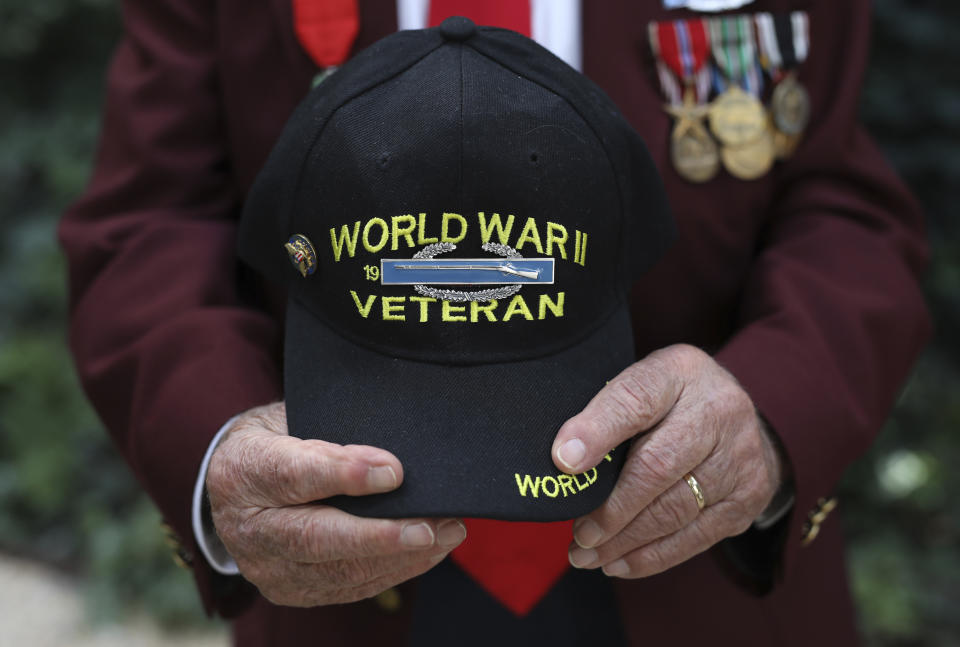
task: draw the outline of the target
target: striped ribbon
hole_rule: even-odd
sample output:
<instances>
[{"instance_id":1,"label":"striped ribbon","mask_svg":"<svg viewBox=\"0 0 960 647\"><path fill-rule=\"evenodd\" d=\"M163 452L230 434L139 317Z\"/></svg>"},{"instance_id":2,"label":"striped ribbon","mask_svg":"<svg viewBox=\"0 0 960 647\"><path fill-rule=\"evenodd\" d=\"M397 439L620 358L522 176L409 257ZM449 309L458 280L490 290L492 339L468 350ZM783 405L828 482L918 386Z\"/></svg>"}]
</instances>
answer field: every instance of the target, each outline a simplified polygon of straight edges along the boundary
<instances>
[{"instance_id":1,"label":"striped ribbon","mask_svg":"<svg viewBox=\"0 0 960 647\"><path fill-rule=\"evenodd\" d=\"M769 13L758 13L755 17L758 44L764 61L772 76L777 76L781 70L789 70L804 62L809 52L809 21L807 13L802 11L796 11L789 14L774 15Z\"/></svg>"},{"instance_id":2,"label":"striped ribbon","mask_svg":"<svg viewBox=\"0 0 960 647\"><path fill-rule=\"evenodd\" d=\"M707 20L712 52L717 68L713 75L713 82L716 93L724 92L728 82L739 84L746 92L757 97L761 95L763 88L763 79L756 53L756 44L752 19L748 14L711 19Z\"/></svg>"},{"instance_id":3,"label":"striped ribbon","mask_svg":"<svg viewBox=\"0 0 960 647\"><path fill-rule=\"evenodd\" d=\"M701 102L706 100L710 90L710 75L706 63L710 51L708 34L705 22L701 19L653 22L648 25L651 48L656 59L658 77L664 92L671 104L678 105L682 103L682 89L678 80L695 88L697 101Z\"/></svg>"}]
</instances>

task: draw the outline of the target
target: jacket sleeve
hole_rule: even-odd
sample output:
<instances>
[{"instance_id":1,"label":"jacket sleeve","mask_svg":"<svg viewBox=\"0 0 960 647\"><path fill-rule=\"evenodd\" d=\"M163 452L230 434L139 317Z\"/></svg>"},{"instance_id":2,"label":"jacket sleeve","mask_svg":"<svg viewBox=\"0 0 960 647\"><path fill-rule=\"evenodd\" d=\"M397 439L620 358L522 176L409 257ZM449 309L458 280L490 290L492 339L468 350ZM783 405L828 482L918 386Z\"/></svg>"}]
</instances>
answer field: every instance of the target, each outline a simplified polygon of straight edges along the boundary
<instances>
[{"instance_id":1,"label":"jacket sleeve","mask_svg":"<svg viewBox=\"0 0 960 647\"><path fill-rule=\"evenodd\" d=\"M192 564L208 613L215 605L228 614L251 595L240 578L218 580L195 549L190 516L192 490L204 452L219 427L235 413L280 398L277 324L271 317L243 303L237 282L236 227L240 197L227 155L222 108L218 94L214 3L206 0L129 0L123 5L124 35L109 70L104 120L95 171L85 194L66 212L58 232L69 263L71 311L70 340L81 382L122 454L182 542Z\"/></svg>"},{"instance_id":2,"label":"jacket sleeve","mask_svg":"<svg viewBox=\"0 0 960 647\"><path fill-rule=\"evenodd\" d=\"M736 333L717 354L717 360L734 374L782 440L791 463L796 490L796 505L788 524L783 564L787 578L810 531L826 515L816 513L830 496L845 467L867 449L882 426L913 363L931 330L917 279L927 254L919 207L857 122L857 103L868 51L868 2L859 0L845 3L819 2L809 9L811 40L810 55L799 76L812 93L812 121L794 159L778 166L776 203L742 292Z\"/></svg>"}]
</instances>

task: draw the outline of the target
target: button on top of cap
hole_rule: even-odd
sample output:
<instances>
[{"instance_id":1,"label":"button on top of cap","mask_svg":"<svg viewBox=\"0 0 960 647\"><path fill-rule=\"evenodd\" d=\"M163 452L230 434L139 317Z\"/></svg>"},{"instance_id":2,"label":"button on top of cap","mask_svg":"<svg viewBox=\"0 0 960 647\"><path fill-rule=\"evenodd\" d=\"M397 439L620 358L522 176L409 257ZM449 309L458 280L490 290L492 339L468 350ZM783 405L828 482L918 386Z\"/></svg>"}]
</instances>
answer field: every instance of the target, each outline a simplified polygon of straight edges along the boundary
<instances>
[{"instance_id":1,"label":"button on top of cap","mask_svg":"<svg viewBox=\"0 0 960 647\"><path fill-rule=\"evenodd\" d=\"M446 19L440 24L439 29L442 36L449 40L456 41L465 41L476 33L476 26L474 22L468 18L459 16L454 16Z\"/></svg>"}]
</instances>

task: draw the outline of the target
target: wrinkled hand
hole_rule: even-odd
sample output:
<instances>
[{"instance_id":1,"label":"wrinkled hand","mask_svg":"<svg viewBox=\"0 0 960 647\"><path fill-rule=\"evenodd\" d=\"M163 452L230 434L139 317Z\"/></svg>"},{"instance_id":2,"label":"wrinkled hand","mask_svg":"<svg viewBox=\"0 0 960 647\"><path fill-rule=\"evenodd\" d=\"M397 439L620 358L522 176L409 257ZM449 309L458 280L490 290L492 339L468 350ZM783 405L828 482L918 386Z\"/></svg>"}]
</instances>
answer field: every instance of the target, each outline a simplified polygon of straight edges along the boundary
<instances>
[{"instance_id":1,"label":"wrinkled hand","mask_svg":"<svg viewBox=\"0 0 960 647\"><path fill-rule=\"evenodd\" d=\"M454 519L365 519L312 502L338 494L361 495L390 491L399 486L403 476L401 462L387 451L367 446L342 446L317 440L303 440L288 436L285 406L282 402L250 410L239 417L213 455L206 480L216 531L246 578L258 587L262 594L277 605L308 606L349 602L372 596L433 567L466 537L464 525Z\"/></svg>"},{"instance_id":2,"label":"wrinkled hand","mask_svg":"<svg viewBox=\"0 0 960 647\"><path fill-rule=\"evenodd\" d=\"M781 459L751 400L732 375L717 364L710 356L692 346L678 345L659 350L624 370L594 397L584 410L561 426L553 447L554 463L566 473L580 473L599 463L604 454L625 440L638 436L629 449L624 467L612 493L602 506L574 523L574 539L569 555L572 565L582 568L602 568L607 575L628 578L645 577L668 569L704 551L722 539L745 531L772 500L782 478ZM702 487L706 506L701 512L690 486L683 477L691 472Z\"/></svg>"}]
</instances>

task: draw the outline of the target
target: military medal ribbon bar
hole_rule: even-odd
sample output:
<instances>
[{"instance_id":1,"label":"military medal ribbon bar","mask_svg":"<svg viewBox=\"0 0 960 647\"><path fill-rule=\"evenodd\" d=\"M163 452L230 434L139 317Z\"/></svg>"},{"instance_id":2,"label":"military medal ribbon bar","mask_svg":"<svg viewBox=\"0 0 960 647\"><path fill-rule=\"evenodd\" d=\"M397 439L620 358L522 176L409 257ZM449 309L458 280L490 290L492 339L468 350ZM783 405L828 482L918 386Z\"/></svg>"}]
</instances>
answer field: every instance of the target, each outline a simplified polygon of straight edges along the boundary
<instances>
[{"instance_id":1,"label":"military medal ribbon bar","mask_svg":"<svg viewBox=\"0 0 960 647\"><path fill-rule=\"evenodd\" d=\"M710 90L710 80L709 69L705 64L709 56L710 48L705 21L700 19L669 21L650 24L650 32L651 46L655 57L672 73L664 77L661 73L661 84L675 85L675 79L680 79L685 87L695 87L697 103L706 101ZM675 94L664 87L669 97ZM681 101L670 101L676 105Z\"/></svg>"},{"instance_id":2,"label":"military medal ribbon bar","mask_svg":"<svg viewBox=\"0 0 960 647\"><path fill-rule=\"evenodd\" d=\"M723 92L711 103L709 121L712 132L722 144L720 157L725 169L735 177L745 180L758 179L769 171L775 159L773 134L766 111L759 98L762 92L762 74L758 60L753 20L747 14L713 19L709 21L712 50L718 73L715 75L717 90Z\"/></svg>"},{"instance_id":3,"label":"military medal ribbon bar","mask_svg":"<svg viewBox=\"0 0 960 647\"><path fill-rule=\"evenodd\" d=\"M757 39L762 55L761 61L765 61L768 71L777 74L794 69L805 61L809 50L809 20L806 12L797 11L789 14L774 15L766 12L755 14L755 20L757 31ZM771 75L772 80L779 81L779 77Z\"/></svg>"},{"instance_id":4,"label":"military medal ribbon bar","mask_svg":"<svg viewBox=\"0 0 960 647\"><path fill-rule=\"evenodd\" d=\"M796 77L796 68L805 61L809 48L809 26L807 13L799 11L788 14L776 15L761 13L755 16L758 40L762 55L761 61L775 85L772 93L770 108L772 120L776 130L774 137L777 157L782 159L791 155L809 121L810 113L810 96Z\"/></svg>"},{"instance_id":5,"label":"military medal ribbon bar","mask_svg":"<svg viewBox=\"0 0 960 647\"><path fill-rule=\"evenodd\" d=\"M762 92L762 76L757 60L753 24L749 15L737 15L710 19L707 22L710 34L710 41L717 72L714 76L714 84L718 93L723 93L728 83L740 85L744 91L757 98Z\"/></svg>"},{"instance_id":6,"label":"military medal ribbon bar","mask_svg":"<svg viewBox=\"0 0 960 647\"><path fill-rule=\"evenodd\" d=\"M649 23L648 32L661 88L668 101L664 108L674 119L670 140L670 158L679 175L690 182L704 182L714 177L722 165L731 175L744 180L758 179L768 173L775 160L787 158L796 147L809 120L811 100L796 75L796 68L805 61L809 50L809 20L805 11L781 14L761 13ZM769 112L763 102L766 77L772 88Z\"/></svg>"},{"instance_id":7,"label":"military medal ribbon bar","mask_svg":"<svg viewBox=\"0 0 960 647\"><path fill-rule=\"evenodd\" d=\"M675 119L670 146L672 163L680 176L692 182L704 182L715 176L719 169L719 153L715 142L703 124L708 112L705 103L710 91L710 74L706 64L710 50L707 27L703 19L652 22L649 28L652 50L657 58L659 74L665 94L671 99L665 109ZM682 102L678 102L679 88L676 78L682 80L684 87Z\"/></svg>"}]
</instances>

